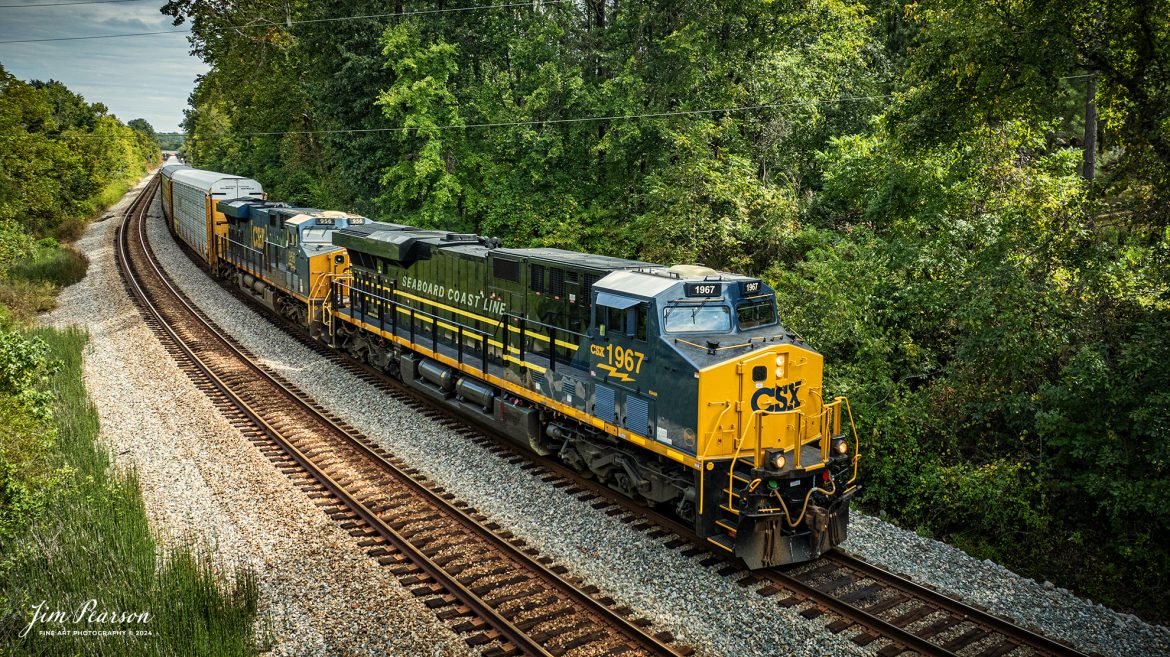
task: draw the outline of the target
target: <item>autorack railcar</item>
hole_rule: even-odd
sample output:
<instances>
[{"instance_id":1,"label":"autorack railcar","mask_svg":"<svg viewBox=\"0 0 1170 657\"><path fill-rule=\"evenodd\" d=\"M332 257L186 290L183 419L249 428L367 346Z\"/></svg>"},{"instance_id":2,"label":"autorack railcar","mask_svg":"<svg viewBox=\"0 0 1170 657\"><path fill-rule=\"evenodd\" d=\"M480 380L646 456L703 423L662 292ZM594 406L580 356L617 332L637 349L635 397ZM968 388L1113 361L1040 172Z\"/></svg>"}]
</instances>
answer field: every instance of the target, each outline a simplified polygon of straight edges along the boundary
<instances>
[{"instance_id":1,"label":"autorack railcar","mask_svg":"<svg viewBox=\"0 0 1170 657\"><path fill-rule=\"evenodd\" d=\"M216 262L215 242L217 236L227 234L227 220L217 207L219 200L244 198L251 199L264 199L265 195L261 184L253 179L191 168L184 165L166 165L160 173L162 180L162 202L165 216L172 230L186 243L199 254L206 263L212 264Z\"/></svg>"}]
</instances>

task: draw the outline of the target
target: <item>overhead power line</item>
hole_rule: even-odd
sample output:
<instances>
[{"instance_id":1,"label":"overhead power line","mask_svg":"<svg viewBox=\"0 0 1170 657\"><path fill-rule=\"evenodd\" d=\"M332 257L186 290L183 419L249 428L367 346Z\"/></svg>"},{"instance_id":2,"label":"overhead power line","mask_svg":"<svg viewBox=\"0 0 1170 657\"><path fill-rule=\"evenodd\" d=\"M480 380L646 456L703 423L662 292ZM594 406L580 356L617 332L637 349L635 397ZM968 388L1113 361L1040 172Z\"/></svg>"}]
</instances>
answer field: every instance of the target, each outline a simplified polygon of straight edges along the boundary
<instances>
[{"instance_id":1,"label":"overhead power line","mask_svg":"<svg viewBox=\"0 0 1170 657\"><path fill-rule=\"evenodd\" d=\"M527 120L508 122L488 122L465 124L450 124L425 128L441 130L498 128L503 127L540 126L605 121L619 121L649 118L665 118L683 116L729 114L813 104L831 104L889 99L893 97L892 93L872 96L858 96L809 99L779 103L685 110L579 117ZM386 127L380 128L285 131L217 133L211 136L250 137L263 136L308 135L358 133L410 132L424 129L419 127Z\"/></svg>"},{"instance_id":2,"label":"overhead power line","mask_svg":"<svg viewBox=\"0 0 1170 657\"><path fill-rule=\"evenodd\" d=\"M0 41L0 45L5 44L13 44L66 41L117 38L167 34L185 34L190 33L191 29L185 29L181 30L174 30L130 33L118 34L65 37L58 37L35 39L30 39L10 40Z\"/></svg>"},{"instance_id":3,"label":"overhead power line","mask_svg":"<svg viewBox=\"0 0 1170 657\"><path fill-rule=\"evenodd\" d=\"M47 7L98 4L109 4L131 2L142 2L147 0L79 0L79 1L33 4L6 4L0 5L0 9L7 8L30 8Z\"/></svg>"},{"instance_id":4,"label":"overhead power line","mask_svg":"<svg viewBox=\"0 0 1170 657\"><path fill-rule=\"evenodd\" d=\"M451 124L433 127L440 130L469 129L481 129L526 126L540 126L605 121L616 121L685 116L728 114L814 104L833 104L891 99L893 94L857 96L806 99L779 103L687 110L680 110L631 114L527 120L508 122L489 122L466 124ZM416 131L418 127L389 127L384 128L290 131L214 133L206 136L223 137L241 137L332 134L405 132ZM183 133L155 133L159 135L187 135ZM91 136L84 133L75 136Z\"/></svg>"},{"instance_id":5,"label":"overhead power line","mask_svg":"<svg viewBox=\"0 0 1170 657\"><path fill-rule=\"evenodd\" d=\"M395 13L386 13L324 18L280 21L258 21L246 24L224 26L219 29L241 29L257 27L281 27L302 24L311 24L359 20L370 20L384 18L398 18L422 15L463 12L533 6L533 1L498 4L423 10ZM187 34L191 32L191 27L177 30L154 31L130 33L30 39L4 40L0 44L14 44L131 37L167 34ZM572 0L543 0L542 5L558 5L572 2Z\"/></svg>"}]
</instances>

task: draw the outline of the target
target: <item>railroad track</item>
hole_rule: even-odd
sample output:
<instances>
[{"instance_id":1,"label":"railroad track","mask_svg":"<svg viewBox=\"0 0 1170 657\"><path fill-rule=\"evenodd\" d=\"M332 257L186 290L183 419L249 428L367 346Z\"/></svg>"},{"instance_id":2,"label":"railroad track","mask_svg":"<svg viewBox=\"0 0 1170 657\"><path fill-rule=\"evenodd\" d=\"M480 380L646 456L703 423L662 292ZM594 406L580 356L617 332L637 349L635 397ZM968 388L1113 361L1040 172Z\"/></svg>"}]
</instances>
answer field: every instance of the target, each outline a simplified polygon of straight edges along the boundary
<instances>
[{"instance_id":1,"label":"railroad track","mask_svg":"<svg viewBox=\"0 0 1170 657\"><path fill-rule=\"evenodd\" d=\"M233 286L224 285L228 291L307 348L424 415L461 433L467 438L578 499L587 503L689 558L701 557L701 563L761 596L775 598L781 607L797 607L801 615L811 620L830 614L826 627L834 633L844 633L857 645L868 646L883 657L917 654L939 657L1088 657L1082 652L1003 618L841 552L833 552L819 560L796 567L752 572L722 554L711 553L686 525L632 501L609 488L582 477L559 462L523 450L494 432L490 424L456 417L381 372L308 336L301 327L275 316ZM198 265L192 252L179 242Z\"/></svg>"},{"instance_id":2,"label":"railroad track","mask_svg":"<svg viewBox=\"0 0 1170 657\"><path fill-rule=\"evenodd\" d=\"M687 525L643 506L594 481L583 478L559 462L524 452L490 435L490 427L472 428L461 422L465 437L510 460L525 459L521 467L539 475L549 484L663 543L665 548L679 551L683 557L700 559L700 563L758 595L776 600L779 606L796 609L809 621L826 615L825 627L861 646L869 646L881 657L918 654L938 657L1087 657L1084 653L1019 625L840 551L831 552L817 561L786 568L752 571L727 556L711 552Z\"/></svg>"},{"instance_id":3,"label":"railroad track","mask_svg":"<svg viewBox=\"0 0 1170 657\"><path fill-rule=\"evenodd\" d=\"M150 326L182 368L234 424L350 534L360 539L360 544L471 645L487 656L525 655L567 657L689 655L692 650L675 644L668 633L651 634L651 623L568 575L568 569L552 562L448 492L440 488L304 396L283 378L257 363L241 345L223 334L176 288L153 257L144 228L147 211L159 184L156 177L132 204L118 233L116 255L125 283Z\"/></svg>"}]
</instances>

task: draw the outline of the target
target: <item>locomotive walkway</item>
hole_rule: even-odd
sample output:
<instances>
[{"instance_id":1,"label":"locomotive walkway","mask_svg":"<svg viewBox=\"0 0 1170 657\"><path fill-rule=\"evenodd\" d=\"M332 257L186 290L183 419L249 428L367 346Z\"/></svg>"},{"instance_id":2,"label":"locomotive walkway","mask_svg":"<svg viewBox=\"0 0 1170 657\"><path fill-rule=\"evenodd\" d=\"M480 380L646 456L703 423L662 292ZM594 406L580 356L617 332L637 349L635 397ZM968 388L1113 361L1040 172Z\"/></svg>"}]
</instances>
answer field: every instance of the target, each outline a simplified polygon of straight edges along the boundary
<instances>
[{"instance_id":1,"label":"locomotive walkway","mask_svg":"<svg viewBox=\"0 0 1170 657\"><path fill-rule=\"evenodd\" d=\"M563 575L568 572L429 481L311 401L276 374L259 365L236 341L218 331L170 281L152 256L144 229L146 210L158 187L157 178L132 206L118 234L117 256L126 284L153 330L183 369L282 471L299 484L341 527L362 539L362 545L430 608L485 655L690 655L690 648L674 645L669 633L651 634L650 624L592 588Z\"/></svg>"}]
</instances>

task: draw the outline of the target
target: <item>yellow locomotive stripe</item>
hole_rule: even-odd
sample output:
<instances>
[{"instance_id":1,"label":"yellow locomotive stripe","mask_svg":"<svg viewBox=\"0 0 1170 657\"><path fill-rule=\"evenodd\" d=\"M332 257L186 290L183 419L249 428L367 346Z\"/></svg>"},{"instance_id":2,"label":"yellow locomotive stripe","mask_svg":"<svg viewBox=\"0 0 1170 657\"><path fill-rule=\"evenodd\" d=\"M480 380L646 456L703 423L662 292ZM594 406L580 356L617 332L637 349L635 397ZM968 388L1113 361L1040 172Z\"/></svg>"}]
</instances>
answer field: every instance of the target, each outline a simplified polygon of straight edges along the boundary
<instances>
[{"instance_id":1,"label":"yellow locomotive stripe","mask_svg":"<svg viewBox=\"0 0 1170 657\"><path fill-rule=\"evenodd\" d=\"M504 359L514 362L528 368L539 372L543 374L547 371L544 367L515 358L509 355L505 355ZM458 327L439 320L437 321L439 327L457 334ZM503 349L504 345L496 340L488 339L488 344L498 348ZM478 335L464 332L464 336L480 342L483 338ZM433 319L425 316L416 315L416 319L428 323L432 323ZM506 347L510 353L520 353L519 348L509 345ZM398 306L397 309L400 313L410 316L409 310Z\"/></svg>"},{"instance_id":2,"label":"yellow locomotive stripe","mask_svg":"<svg viewBox=\"0 0 1170 657\"><path fill-rule=\"evenodd\" d=\"M340 312L335 312L334 317L409 348L423 355L430 357L451 367L487 382L518 396L543 405L553 410L648 450L671 459L693 469L701 469L701 462L696 457L674 449L653 440L597 418L542 394L520 386L465 363L460 364L457 360L379 328Z\"/></svg>"},{"instance_id":3,"label":"yellow locomotive stripe","mask_svg":"<svg viewBox=\"0 0 1170 657\"><path fill-rule=\"evenodd\" d=\"M501 324L500 320L496 320L435 301L396 289L394 294L423 303L467 317L477 320L498 328ZM563 341L558 339L555 344L575 351L580 347L575 344ZM544 335L530 332L526 335L545 342L549 342L549 338ZM509 330L513 333L520 333L519 328L509 324ZM375 286L382 290L390 291L382 286Z\"/></svg>"},{"instance_id":4,"label":"yellow locomotive stripe","mask_svg":"<svg viewBox=\"0 0 1170 657\"><path fill-rule=\"evenodd\" d=\"M495 327L500 326L500 321L489 318L419 296L399 290L395 289L394 294L417 301L458 314L478 320ZM387 290L388 289L379 285L379 289Z\"/></svg>"}]
</instances>

